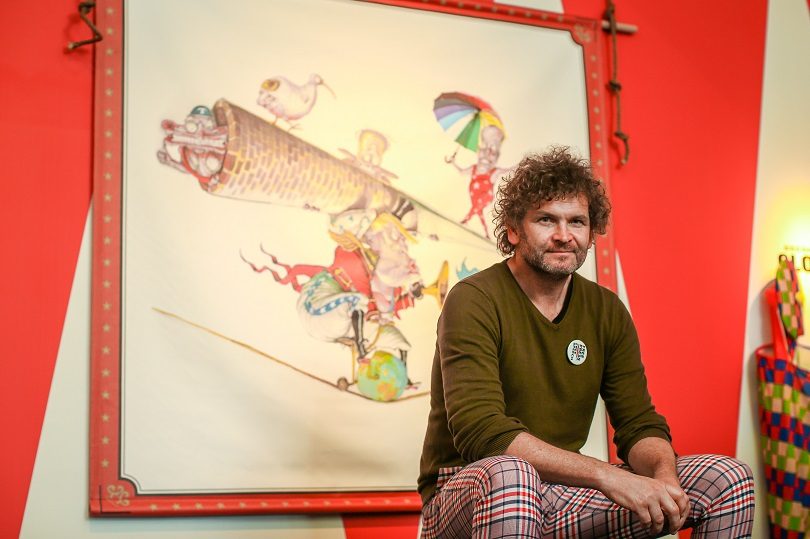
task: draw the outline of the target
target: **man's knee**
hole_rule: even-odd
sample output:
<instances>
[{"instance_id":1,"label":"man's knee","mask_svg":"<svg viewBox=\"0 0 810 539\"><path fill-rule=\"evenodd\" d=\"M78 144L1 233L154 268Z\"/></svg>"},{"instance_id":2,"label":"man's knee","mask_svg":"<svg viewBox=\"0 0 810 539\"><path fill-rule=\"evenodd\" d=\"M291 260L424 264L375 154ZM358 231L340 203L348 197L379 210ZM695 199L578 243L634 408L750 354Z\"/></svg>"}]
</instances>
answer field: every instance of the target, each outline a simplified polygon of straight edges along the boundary
<instances>
[{"instance_id":1,"label":"man's knee","mask_svg":"<svg viewBox=\"0 0 810 539\"><path fill-rule=\"evenodd\" d=\"M730 469L734 470L734 475L738 476L744 479L749 482L753 482L753 473L749 465L742 461L735 458L729 457L725 457L725 461L726 460Z\"/></svg>"},{"instance_id":2,"label":"man's knee","mask_svg":"<svg viewBox=\"0 0 810 539\"><path fill-rule=\"evenodd\" d=\"M507 456L486 458L478 463L483 485L474 506L472 524L473 530L479 530L479 535L486 536L534 537L539 536L539 527L543 519L543 506L540 488L540 479L534 467L523 459Z\"/></svg>"},{"instance_id":3,"label":"man's knee","mask_svg":"<svg viewBox=\"0 0 810 539\"><path fill-rule=\"evenodd\" d=\"M720 456L720 467L724 475L731 485L738 485L747 490L753 491L753 474L749 465L742 461L732 457Z\"/></svg>"},{"instance_id":4,"label":"man's knee","mask_svg":"<svg viewBox=\"0 0 810 539\"><path fill-rule=\"evenodd\" d=\"M744 462L735 458L721 455L695 455L679 459L679 472L682 476L681 480L685 488L693 488L707 494L713 490L715 496L730 489L734 492L734 496L742 498L748 496L753 496L753 476L751 468Z\"/></svg>"},{"instance_id":5,"label":"man's knee","mask_svg":"<svg viewBox=\"0 0 810 539\"><path fill-rule=\"evenodd\" d=\"M530 492L532 496L536 496L540 479L534 467L526 461L518 457L506 456L498 456L479 460L481 485L485 494L504 489L515 489L519 492Z\"/></svg>"},{"instance_id":6,"label":"man's knee","mask_svg":"<svg viewBox=\"0 0 810 539\"><path fill-rule=\"evenodd\" d=\"M690 517L696 529L703 530L695 535L702 537L716 537L708 532L724 530L724 537L750 537L753 520L754 502L753 477L750 467L745 463L735 458L718 455L694 455L678 459L678 469L682 485L690 499Z\"/></svg>"},{"instance_id":7,"label":"man's knee","mask_svg":"<svg viewBox=\"0 0 810 539\"><path fill-rule=\"evenodd\" d=\"M752 469L744 462L732 457L721 455L706 455L705 457L713 462L711 466L718 472L722 474L729 482L737 484L738 483L753 482Z\"/></svg>"}]
</instances>

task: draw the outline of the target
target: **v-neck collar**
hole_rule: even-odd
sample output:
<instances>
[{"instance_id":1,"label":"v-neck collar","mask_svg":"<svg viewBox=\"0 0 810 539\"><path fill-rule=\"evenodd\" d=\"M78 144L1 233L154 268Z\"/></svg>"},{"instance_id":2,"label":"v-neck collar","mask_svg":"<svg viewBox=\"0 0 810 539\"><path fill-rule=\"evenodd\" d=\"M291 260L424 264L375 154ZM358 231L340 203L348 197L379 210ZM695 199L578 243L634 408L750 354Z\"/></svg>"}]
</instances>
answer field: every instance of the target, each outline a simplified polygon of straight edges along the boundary
<instances>
[{"instance_id":1,"label":"v-neck collar","mask_svg":"<svg viewBox=\"0 0 810 539\"><path fill-rule=\"evenodd\" d=\"M507 263L509 259L505 259L502 263L503 270L507 272L516 289L517 292L541 321L545 324L557 330L564 321L572 299L575 286L574 283L578 278L576 272L572 273L560 313L551 321L544 315L538 309L524 291L509 267Z\"/></svg>"}]
</instances>

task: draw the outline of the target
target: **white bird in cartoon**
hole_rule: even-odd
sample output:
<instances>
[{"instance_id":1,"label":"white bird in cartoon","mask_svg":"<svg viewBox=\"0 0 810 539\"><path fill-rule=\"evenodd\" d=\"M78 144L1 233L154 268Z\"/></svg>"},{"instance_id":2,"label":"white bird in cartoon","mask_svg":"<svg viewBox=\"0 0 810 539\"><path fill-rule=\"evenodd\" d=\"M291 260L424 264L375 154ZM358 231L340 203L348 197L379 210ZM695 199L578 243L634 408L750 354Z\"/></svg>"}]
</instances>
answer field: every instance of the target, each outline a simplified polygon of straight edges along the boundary
<instances>
[{"instance_id":1,"label":"white bird in cartoon","mask_svg":"<svg viewBox=\"0 0 810 539\"><path fill-rule=\"evenodd\" d=\"M336 95L318 74L311 74L306 84L298 85L283 76L275 76L264 81L261 85L257 102L275 116L274 123L280 118L286 121L292 130L298 125L292 122L301 118L310 112L316 102L318 85L322 85L334 96Z\"/></svg>"}]
</instances>

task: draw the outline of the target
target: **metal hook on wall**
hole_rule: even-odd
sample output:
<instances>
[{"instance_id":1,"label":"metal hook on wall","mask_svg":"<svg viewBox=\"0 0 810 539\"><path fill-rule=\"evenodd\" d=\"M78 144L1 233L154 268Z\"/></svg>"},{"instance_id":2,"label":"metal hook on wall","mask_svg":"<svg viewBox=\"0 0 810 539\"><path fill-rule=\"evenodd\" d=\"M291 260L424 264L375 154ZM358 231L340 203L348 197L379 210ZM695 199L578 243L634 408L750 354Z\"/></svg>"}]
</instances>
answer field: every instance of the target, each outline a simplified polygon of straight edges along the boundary
<instances>
[{"instance_id":1,"label":"metal hook on wall","mask_svg":"<svg viewBox=\"0 0 810 539\"><path fill-rule=\"evenodd\" d=\"M615 15L615 6L612 0L607 0L607 8L605 15L608 21L612 44L612 74L608 85L616 101L616 129L613 134L624 144L624 154L620 161L623 166L628 162L630 153L629 135L622 130L621 123L621 94L622 86L618 79L618 61L617 42L616 35L618 30Z\"/></svg>"},{"instance_id":2,"label":"metal hook on wall","mask_svg":"<svg viewBox=\"0 0 810 539\"><path fill-rule=\"evenodd\" d=\"M100 31L96 27L93 22L89 19L88 15L95 6L96 4L95 0L86 0L80 2L78 6L79 15L91 30L94 36L90 39L73 42L69 42L67 46L68 50L73 50L79 47L101 41L103 37Z\"/></svg>"}]
</instances>

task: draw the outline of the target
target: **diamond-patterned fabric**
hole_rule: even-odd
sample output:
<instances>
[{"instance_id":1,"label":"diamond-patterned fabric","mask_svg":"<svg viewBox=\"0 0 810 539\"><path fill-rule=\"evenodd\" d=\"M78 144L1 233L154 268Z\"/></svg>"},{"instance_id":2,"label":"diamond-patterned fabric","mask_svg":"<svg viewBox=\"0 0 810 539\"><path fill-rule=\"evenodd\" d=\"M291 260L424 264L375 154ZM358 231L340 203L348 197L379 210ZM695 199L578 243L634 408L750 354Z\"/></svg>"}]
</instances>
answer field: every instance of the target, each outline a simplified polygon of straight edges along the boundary
<instances>
[{"instance_id":1,"label":"diamond-patterned fabric","mask_svg":"<svg viewBox=\"0 0 810 539\"><path fill-rule=\"evenodd\" d=\"M799 367L795 361L796 339L804 333L798 281L793 262L785 258L780 261L775 282L775 304L771 301L775 347L763 346L757 350L757 373L759 381L760 427L765 473L768 489L768 513L771 537L775 539L804 539L810 535L810 372ZM782 349L788 357L775 357Z\"/></svg>"},{"instance_id":2,"label":"diamond-patterned fabric","mask_svg":"<svg viewBox=\"0 0 810 539\"><path fill-rule=\"evenodd\" d=\"M788 339L793 341L792 349L795 344L795 340L800 336L804 334L802 315L802 308L799 298L799 286L795 268L793 262L785 257L780 260L775 283L780 316Z\"/></svg>"},{"instance_id":3,"label":"diamond-patterned fabric","mask_svg":"<svg viewBox=\"0 0 810 539\"><path fill-rule=\"evenodd\" d=\"M757 352L759 387L761 440L764 459L765 475L768 487L768 512L772 538L793 539L804 539L810 528L810 373L800 368L791 361L781 358L775 358L762 347Z\"/></svg>"}]
</instances>

